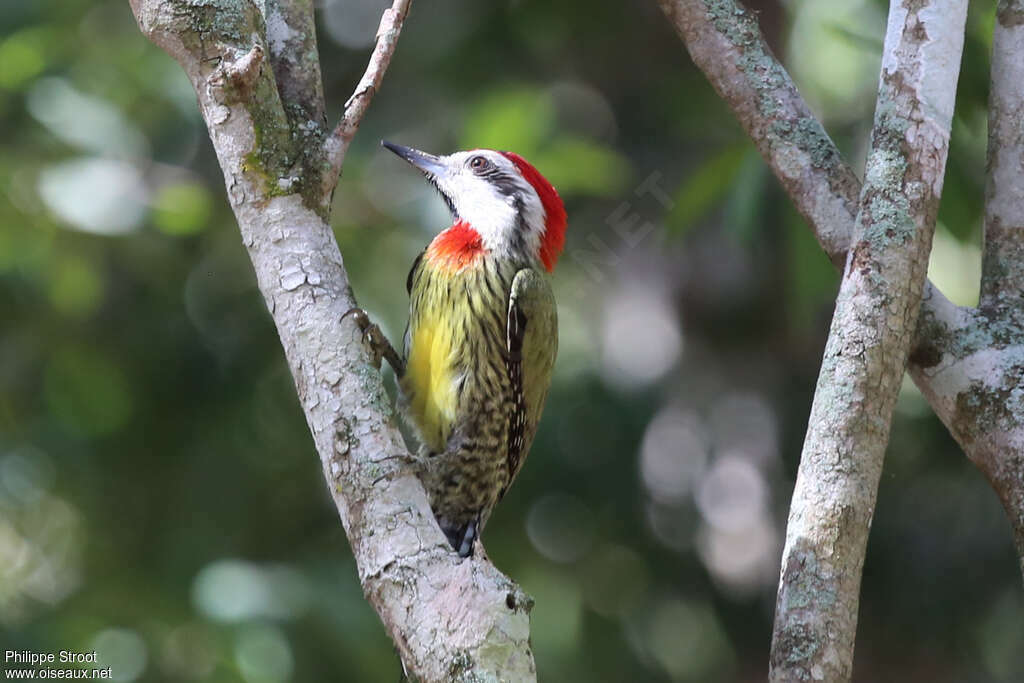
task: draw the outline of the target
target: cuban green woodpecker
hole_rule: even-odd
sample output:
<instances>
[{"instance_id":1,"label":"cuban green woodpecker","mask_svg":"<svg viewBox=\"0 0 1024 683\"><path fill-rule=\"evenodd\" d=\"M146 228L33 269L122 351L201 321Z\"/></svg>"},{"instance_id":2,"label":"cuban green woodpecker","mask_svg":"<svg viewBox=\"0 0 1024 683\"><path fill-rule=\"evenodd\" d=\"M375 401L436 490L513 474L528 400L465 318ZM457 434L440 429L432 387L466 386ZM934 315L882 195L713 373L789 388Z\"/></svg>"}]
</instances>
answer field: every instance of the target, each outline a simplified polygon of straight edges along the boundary
<instances>
[{"instance_id":1,"label":"cuban green woodpecker","mask_svg":"<svg viewBox=\"0 0 1024 683\"><path fill-rule=\"evenodd\" d=\"M568 216L554 187L527 161L514 153L480 149L438 156L384 141L383 145L419 169L440 194L452 214L452 225L438 234L414 262L407 280L410 308L402 359L392 349L384 354L395 368L400 388L399 407L419 439L419 473L438 523L454 550L464 557L469 556L495 504L503 497L522 466L534 438L548 391L557 350L556 304L548 278L563 247Z\"/></svg>"}]
</instances>

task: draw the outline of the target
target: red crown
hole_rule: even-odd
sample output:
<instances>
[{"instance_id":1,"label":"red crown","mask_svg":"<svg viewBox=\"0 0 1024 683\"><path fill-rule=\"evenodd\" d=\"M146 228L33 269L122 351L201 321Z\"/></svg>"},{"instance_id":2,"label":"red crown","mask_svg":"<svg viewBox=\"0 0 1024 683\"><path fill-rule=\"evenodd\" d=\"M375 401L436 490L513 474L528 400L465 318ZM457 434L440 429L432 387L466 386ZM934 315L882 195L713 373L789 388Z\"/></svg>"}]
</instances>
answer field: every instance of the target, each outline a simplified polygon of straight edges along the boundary
<instances>
[{"instance_id":1,"label":"red crown","mask_svg":"<svg viewBox=\"0 0 1024 683\"><path fill-rule=\"evenodd\" d=\"M567 216L563 203L555 189L536 168L521 156L512 152L499 152L514 163L526 181L531 184L540 198L545 214L545 231L541 239L540 258L546 269L552 271L564 247Z\"/></svg>"}]
</instances>

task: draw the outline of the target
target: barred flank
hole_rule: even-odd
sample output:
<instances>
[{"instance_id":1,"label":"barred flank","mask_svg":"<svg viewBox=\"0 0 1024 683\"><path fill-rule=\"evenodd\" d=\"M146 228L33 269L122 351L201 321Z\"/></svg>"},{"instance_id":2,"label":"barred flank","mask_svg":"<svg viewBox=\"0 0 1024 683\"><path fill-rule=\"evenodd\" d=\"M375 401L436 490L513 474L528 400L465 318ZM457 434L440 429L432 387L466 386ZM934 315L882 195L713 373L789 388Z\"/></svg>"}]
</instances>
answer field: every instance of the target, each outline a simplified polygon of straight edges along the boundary
<instances>
[{"instance_id":1,"label":"barred flank","mask_svg":"<svg viewBox=\"0 0 1024 683\"><path fill-rule=\"evenodd\" d=\"M410 276L410 319L406 339L407 370L401 384L408 419L419 433L426 461L424 480L436 516L456 526L480 517L482 523L513 479L532 442L548 388L557 342L553 301L549 297L535 320L518 309L514 320L509 307L514 278L524 264L501 263L485 254L456 268L429 258L420 259ZM512 332L516 325L535 333L525 340Z\"/></svg>"}]
</instances>

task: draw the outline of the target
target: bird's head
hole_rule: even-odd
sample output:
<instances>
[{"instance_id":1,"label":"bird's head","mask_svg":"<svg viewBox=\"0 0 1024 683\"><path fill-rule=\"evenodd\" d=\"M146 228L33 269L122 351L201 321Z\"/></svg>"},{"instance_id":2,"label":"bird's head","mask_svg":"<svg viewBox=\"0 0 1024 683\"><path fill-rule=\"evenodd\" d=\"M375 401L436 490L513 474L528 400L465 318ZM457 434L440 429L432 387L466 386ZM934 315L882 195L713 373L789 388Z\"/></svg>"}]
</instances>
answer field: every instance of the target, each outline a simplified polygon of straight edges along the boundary
<instances>
[{"instance_id":1,"label":"bird's head","mask_svg":"<svg viewBox=\"0 0 1024 683\"><path fill-rule=\"evenodd\" d=\"M420 170L438 190L451 211L455 221L466 224L479 235L485 249L500 256L538 259L549 272L553 269L564 244L567 215L556 189L528 162L515 153L481 149L457 152L446 156L437 156L383 140L384 146Z\"/></svg>"}]
</instances>

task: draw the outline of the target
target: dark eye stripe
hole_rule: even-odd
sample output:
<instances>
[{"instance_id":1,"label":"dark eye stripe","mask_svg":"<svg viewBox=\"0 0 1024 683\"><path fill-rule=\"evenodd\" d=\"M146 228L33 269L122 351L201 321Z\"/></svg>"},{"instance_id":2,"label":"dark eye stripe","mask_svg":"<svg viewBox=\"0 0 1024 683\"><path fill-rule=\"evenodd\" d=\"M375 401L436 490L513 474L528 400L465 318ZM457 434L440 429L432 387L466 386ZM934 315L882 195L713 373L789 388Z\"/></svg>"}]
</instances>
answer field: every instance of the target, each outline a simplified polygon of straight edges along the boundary
<instances>
[{"instance_id":1,"label":"dark eye stripe","mask_svg":"<svg viewBox=\"0 0 1024 683\"><path fill-rule=\"evenodd\" d=\"M488 180L500 192L507 197L511 197L518 194L520 189L515 179L511 176L502 172L498 169L494 169L493 171L482 176Z\"/></svg>"}]
</instances>

